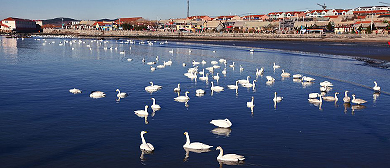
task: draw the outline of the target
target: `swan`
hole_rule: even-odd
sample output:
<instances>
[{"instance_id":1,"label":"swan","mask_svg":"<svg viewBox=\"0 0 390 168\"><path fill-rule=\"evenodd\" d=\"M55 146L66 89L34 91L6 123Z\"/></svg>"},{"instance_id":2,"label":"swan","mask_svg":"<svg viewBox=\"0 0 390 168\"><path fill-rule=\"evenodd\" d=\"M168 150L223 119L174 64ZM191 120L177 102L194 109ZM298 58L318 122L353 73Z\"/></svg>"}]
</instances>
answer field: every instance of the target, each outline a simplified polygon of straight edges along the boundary
<instances>
[{"instance_id":1,"label":"swan","mask_svg":"<svg viewBox=\"0 0 390 168\"><path fill-rule=\"evenodd\" d=\"M359 105L368 102L362 99L355 99L355 94L352 95L353 98L351 102Z\"/></svg>"},{"instance_id":2,"label":"swan","mask_svg":"<svg viewBox=\"0 0 390 168\"><path fill-rule=\"evenodd\" d=\"M149 82L152 84L150 86L146 86L145 89L146 91L151 92L159 90L161 87L157 85L153 85L153 82Z\"/></svg>"},{"instance_id":3,"label":"swan","mask_svg":"<svg viewBox=\"0 0 390 168\"><path fill-rule=\"evenodd\" d=\"M212 66L213 65L218 64L218 62L216 61L211 61Z\"/></svg>"},{"instance_id":4,"label":"swan","mask_svg":"<svg viewBox=\"0 0 390 168\"><path fill-rule=\"evenodd\" d=\"M211 82L211 86L212 84L211 89L212 91L216 91L217 92L222 91L225 89L223 87L219 86L214 86L213 82Z\"/></svg>"},{"instance_id":5,"label":"swan","mask_svg":"<svg viewBox=\"0 0 390 168\"><path fill-rule=\"evenodd\" d=\"M150 82L151 86L154 87L158 88L159 89L163 87L159 85L154 85L153 82Z\"/></svg>"},{"instance_id":6,"label":"swan","mask_svg":"<svg viewBox=\"0 0 390 168\"><path fill-rule=\"evenodd\" d=\"M256 76L261 76L263 74L264 70L263 66L260 70L257 68L256 69Z\"/></svg>"},{"instance_id":7,"label":"swan","mask_svg":"<svg viewBox=\"0 0 390 168\"><path fill-rule=\"evenodd\" d=\"M210 123L218 127L225 128L229 128L233 125L232 124L229 119L225 118L227 119L224 119L212 120Z\"/></svg>"},{"instance_id":8,"label":"swan","mask_svg":"<svg viewBox=\"0 0 390 168\"><path fill-rule=\"evenodd\" d=\"M310 93L309 95L309 99L313 99L318 97L320 95L317 93Z\"/></svg>"},{"instance_id":9,"label":"swan","mask_svg":"<svg viewBox=\"0 0 390 168\"><path fill-rule=\"evenodd\" d=\"M151 108L156 111L157 110L161 109L160 105L156 104L155 101L156 103L155 98L151 98L153 101L153 105L151 105Z\"/></svg>"},{"instance_id":10,"label":"swan","mask_svg":"<svg viewBox=\"0 0 390 168\"><path fill-rule=\"evenodd\" d=\"M197 65L201 64L199 63L201 62L197 62L194 60L193 59L192 63L194 66Z\"/></svg>"},{"instance_id":11,"label":"swan","mask_svg":"<svg viewBox=\"0 0 390 168\"><path fill-rule=\"evenodd\" d=\"M170 52L168 53L173 53L174 52L173 49L168 51Z\"/></svg>"},{"instance_id":12,"label":"swan","mask_svg":"<svg viewBox=\"0 0 390 168\"><path fill-rule=\"evenodd\" d=\"M344 103L350 103L351 99L348 95L347 93L350 91L345 91L345 95L343 99Z\"/></svg>"},{"instance_id":13,"label":"swan","mask_svg":"<svg viewBox=\"0 0 390 168\"><path fill-rule=\"evenodd\" d=\"M235 67L235 62L234 62L230 65L228 66L232 67Z\"/></svg>"},{"instance_id":14,"label":"swan","mask_svg":"<svg viewBox=\"0 0 390 168\"><path fill-rule=\"evenodd\" d=\"M179 96L175 98L174 99L174 100L179 101L187 101L191 98L188 97L188 93L190 92L186 91L185 94L185 96Z\"/></svg>"},{"instance_id":15,"label":"swan","mask_svg":"<svg viewBox=\"0 0 390 168\"><path fill-rule=\"evenodd\" d=\"M128 94L123 92L122 91L121 93L119 89L116 89L116 92L118 92L117 97L119 98L123 98L127 96L128 96Z\"/></svg>"},{"instance_id":16,"label":"swan","mask_svg":"<svg viewBox=\"0 0 390 168\"><path fill-rule=\"evenodd\" d=\"M271 76L266 76L266 79L269 81L276 81L274 80L276 79Z\"/></svg>"},{"instance_id":17,"label":"swan","mask_svg":"<svg viewBox=\"0 0 390 168\"><path fill-rule=\"evenodd\" d=\"M254 52L254 49L251 49L248 51L253 52Z\"/></svg>"},{"instance_id":18,"label":"swan","mask_svg":"<svg viewBox=\"0 0 390 168\"><path fill-rule=\"evenodd\" d=\"M254 107L255 106L254 103L254 98L253 95L250 102L247 102L247 107L250 108Z\"/></svg>"},{"instance_id":19,"label":"swan","mask_svg":"<svg viewBox=\"0 0 390 168\"><path fill-rule=\"evenodd\" d=\"M323 81L325 82L320 82L320 86L324 87L328 86L326 87L330 87L334 85L332 83L328 81Z\"/></svg>"},{"instance_id":20,"label":"swan","mask_svg":"<svg viewBox=\"0 0 390 168\"><path fill-rule=\"evenodd\" d=\"M130 62L134 59L128 58L127 61Z\"/></svg>"},{"instance_id":21,"label":"swan","mask_svg":"<svg viewBox=\"0 0 390 168\"><path fill-rule=\"evenodd\" d=\"M338 94L340 93L336 92L333 98L333 96L328 96L322 97L323 100L328 101L336 101L337 103L338 99L337 94Z\"/></svg>"},{"instance_id":22,"label":"swan","mask_svg":"<svg viewBox=\"0 0 390 168\"><path fill-rule=\"evenodd\" d=\"M142 62L145 63L145 58L144 59L143 57Z\"/></svg>"},{"instance_id":23,"label":"swan","mask_svg":"<svg viewBox=\"0 0 390 168\"><path fill-rule=\"evenodd\" d=\"M94 99L105 97L106 94L104 92L100 91L93 91L90 93L90 97L92 98L96 98Z\"/></svg>"},{"instance_id":24,"label":"swan","mask_svg":"<svg viewBox=\"0 0 390 168\"><path fill-rule=\"evenodd\" d=\"M252 83L246 83L242 84L242 86L248 88L253 87L254 89L255 85L255 82L258 82L255 80L254 79Z\"/></svg>"},{"instance_id":25,"label":"swan","mask_svg":"<svg viewBox=\"0 0 390 168\"><path fill-rule=\"evenodd\" d=\"M153 71L157 70L156 69L155 67L151 66L150 70Z\"/></svg>"},{"instance_id":26,"label":"swan","mask_svg":"<svg viewBox=\"0 0 390 168\"><path fill-rule=\"evenodd\" d=\"M151 62L147 62L147 65L152 65L157 63L153 61Z\"/></svg>"},{"instance_id":27,"label":"swan","mask_svg":"<svg viewBox=\"0 0 390 168\"><path fill-rule=\"evenodd\" d=\"M235 85L228 85L226 86L230 89L238 89L238 82L237 80Z\"/></svg>"},{"instance_id":28,"label":"swan","mask_svg":"<svg viewBox=\"0 0 390 168\"><path fill-rule=\"evenodd\" d=\"M70 89L69 92L74 94L78 94L83 92L79 89L73 88L74 89Z\"/></svg>"},{"instance_id":29,"label":"swan","mask_svg":"<svg viewBox=\"0 0 390 168\"><path fill-rule=\"evenodd\" d=\"M160 69L163 68L165 68L165 65L157 65L156 67ZM165 61L164 62L165 64Z\"/></svg>"},{"instance_id":30,"label":"swan","mask_svg":"<svg viewBox=\"0 0 390 168\"><path fill-rule=\"evenodd\" d=\"M315 99L311 98L307 100L311 103L322 103L322 95L318 94L319 98L320 99Z\"/></svg>"},{"instance_id":31,"label":"swan","mask_svg":"<svg viewBox=\"0 0 390 168\"><path fill-rule=\"evenodd\" d=\"M150 152L154 151L154 148L152 144L146 142L144 138L144 134L148 132L146 131L141 131L141 135L140 133L141 137L142 143L140 146L140 149L144 151Z\"/></svg>"},{"instance_id":32,"label":"swan","mask_svg":"<svg viewBox=\"0 0 390 168\"><path fill-rule=\"evenodd\" d=\"M300 74L294 74L293 77L295 79L301 79L302 77L302 75Z\"/></svg>"},{"instance_id":33,"label":"swan","mask_svg":"<svg viewBox=\"0 0 390 168\"><path fill-rule=\"evenodd\" d=\"M213 79L218 81L220 79L219 74L218 72L215 77L214 75L213 78Z\"/></svg>"},{"instance_id":34,"label":"swan","mask_svg":"<svg viewBox=\"0 0 390 168\"><path fill-rule=\"evenodd\" d=\"M183 63L182 66L185 67L186 65L186 63Z\"/></svg>"},{"instance_id":35,"label":"swan","mask_svg":"<svg viewBox=\"0 0 390 168\"><path fill-rule=\"evenodd\" d=\"M205 77L204 74L201 78L200 76L199 79L204 81L208 81L208 72Z\"/></svg>"},{"instance_id":36,"label":"swan","mask_svg":"<svg viewBox=\"0 0 390 168\"><path fill-rule=\"evenodd\" d=\"M277 66L275 62L274 61L273 68L276 69L281 67L278 65Z\"/></svg>"},{"instance_id":37,"label":"swan","mask_svg":"<svg viewBox=\"0 0 390 168\"><path fill-rule=\"evenodd\" d=\"M197 95L204 94L205 94L205 91L202 89L197 89L196 92Z\"/></svg>"},{"instance_id":38,"label":"swan","mask_svg":"<svg viewBox=\"0 0 390 168\"><path fill-rule=\"evenodd\" d=\"M211 52L216 53L216 51L214 50Z\"/></svg>"},{"instance_id":39,"label":"swan","mask_svg":"<svg viewBox=\"0 0 390 168\"><path fill-rule=\"evenodd\" d=\"M171 58L170 60L166 62L166 65L171 66L173 62L172 62Z\"/></svg>"},{"instance_id":40,"label":"swan","mask_svg":"<svg viewBox=\"0 0 390 168\"><path fill-rule=\"evenodd\" d=\"M205 60L202 60L201 62L203 65L207 63Z\"/></svg>"},{"instance_id":41,"label":"swan","mask_svg":"<svg viewBox=\"0 0 390 168\"><path fill-rule=\"evenodd\" d=\"M221 67L218 65L213 65L214 70L215 69L219 69Z\"/></svg>"},{"instance_id":42,"label":"swan","mask_svg":"<svg viewBox=\"0 0 390 168\"><path fill-rule=\"evenodd\" d=\"M137 110L133 112L138 115L143 115L147 116L149 114L147 110L148 109L148 105L145 105L145 109L143 110Z\"/></svg>"},{"instance_id":43,"label":"swan","mask_svg":"<svg viewBox=\"0 0 390 168\"><path fill-rule=\"evenodd\" d=\"M190 48L188 52L191 53L192 51Z\"/></svg>"},{"instance_id":44,"label":"swan","mask_svg":"<svg viewBox=\"0 0 390 168\"><path fill-rule=\"evenodd\" d=\"M303 75L302 80L308 82L313 82L315 79L311 77L308 77L304 76Z\"/></svg>"},{"instance_id":45,"label":"swan","mask_svg":"<svg viewBox=\"0 0 390 168\"><path fill-rule=\"evenodd\" d=\"M241 64L240 66L240 71L243 71L244 69Z\"/></svg>"},{"instance_id":46,"label":"swan","mask_svg":"<svg viewBox=\"0 0 390 168\"><path fill-rule=\"evenodd\" d=\"M222 147L218 146L216 149L216 150L220 150L220 153L217 158L218 161L222 161L237 162L245 160L245 157L241 155L233 154L225 154L224 156Z\"/></svg>"},{"instance_id":47,"label":"swan","mask_svg":"<svg viewBox=\"0 0 390 168\"><path fill-rule=\"evenodd\" d=\"M238 81L240 84L249 83L249 81L250 75L249 77L248 75L246 80L244 79L238 80Z\"/></svg>"},{"instance_id":48,"label":"swan","mask_svg":"<svg viewBox=\"0 0 390 168\"><path fill-rule=\"evenodd\" d=\"M174 87L174 92L180 92L181 88L180 90L180 82L175 89Z\"/></svg>"},{"instance_id":49,"label":"swan","mask_svg":"<svg viewBox=\"0 0 390 168\"><path fill-rule=\"evenodd\" d=\"M282 101L283 97L279 97L281 96L277 97L277 91L276 93L275 91L273 100L274 102L278 102Z\"/></svg>"},{"instance_id":50,"label":"swan","mask_svg":"<svg viewBox=\"0 0 390 168\"><path fill-rule=\"evenodd\" d=\"M288 73L283 70L282 69L282 73L281 76L284 77L290 77L290 73Z\"/></svg>"},{"instance_id":51,"label":"swan","mask_svg":"<svg viewBox=\"0 0 390 168\"><path fill-rule=\"evenodd\" d=\"M226 62L226 59L221 59L223 58L219 59L219 62L222 63Z\"/></svg>"},{"instance_id":52,"label":"swan","mask_svg":"<svg viewBox=\"0 0 390 168\"><path fill-rule=\"evenodd\" d=\"M190 143L190 140L188 132L184 132L184 134L186 137L186 142L183 146L183 148L196 149L200 150L205 149L209 149L214 146L212 146L198 142L196 142Z\"/></svg>"},{"instance_id":53,"label":"swan","mask_svg":"<svg viewBox=\"0 0 390 168\"><path fill-rule=\"evenodd\" d=\"M326 85L325 86L321 86L320 89L321 92L327 92L331 90L332 90L332 88Z\"/></svg>"},{"instance_id":54,"label":"swan","mask_svg":"<svg viewBox=\"0 0 390 168\"><path fill-rule=\"evenodd\" d=\"M225 67L224 70L222 72L223 75L226 75L227 72Z\"/></svg>"},{"instance_id":55,"label":"swan","mask_svg":"<svg viewBox=\"0 0 390 168\"><path fill-rule=\"evenodd\" d=\"M380 92L380 87L378 86L376 81L374 81L375 87L374 85L373 89L375 92Z\"/></svg>"},{"instance_id":56,"label":"swan","mask_svg":"<svg viewBox=\"0 0 390 168\"><path fill-rule=\"evenodd\" d=\"M156 59L155 59L157 63L159 60L159 56L156 56Z\"/></svg>"},{"instance_id":57,"label":"swan","mask_svg":"<svg viewBox=\"0 0 390 168\"><path fill-rule=\"evenodd\" d=\"M211 67L204 68L210 72L213 72L214 70L214 68L212 67Z\"/></svg>"}]
</instances>

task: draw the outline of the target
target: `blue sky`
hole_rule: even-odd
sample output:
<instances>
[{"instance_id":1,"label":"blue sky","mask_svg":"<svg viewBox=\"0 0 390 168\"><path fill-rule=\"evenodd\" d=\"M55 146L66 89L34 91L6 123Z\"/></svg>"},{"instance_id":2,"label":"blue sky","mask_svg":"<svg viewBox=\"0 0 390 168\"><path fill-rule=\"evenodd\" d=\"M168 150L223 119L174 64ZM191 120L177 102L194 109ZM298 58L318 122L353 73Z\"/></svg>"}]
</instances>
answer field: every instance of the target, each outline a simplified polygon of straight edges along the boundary
<instances>
[{"instance_id":1,"label":"blue sky","mask_svg":"<svg viewBox=\"0 0 390 168\"><path fill-rule=\"evenodd\" d=\"M106 18L112 19L120 17L135 17L139 16L153 20L158 19L181 18L186 17L187 0L98 0L11 0L0 0L0 19L11 17L17 17L29 19L48 19L58 17L68 17L76 19L87 20ZM390 2L390 0L366 1L368 0L348 0L344 1L338 0L323 0L319 1L305 0L298 1L290 0L190 0L190 15L207 15L212 16L236 14L241 15L250 13L257 14L263 14L271 12L284 11L292 11L312 9L322 9L315 3L325 3L330 8L353 8L361 6L367 6L382 5L378 1Z\"/></svg>"}]
</instances>

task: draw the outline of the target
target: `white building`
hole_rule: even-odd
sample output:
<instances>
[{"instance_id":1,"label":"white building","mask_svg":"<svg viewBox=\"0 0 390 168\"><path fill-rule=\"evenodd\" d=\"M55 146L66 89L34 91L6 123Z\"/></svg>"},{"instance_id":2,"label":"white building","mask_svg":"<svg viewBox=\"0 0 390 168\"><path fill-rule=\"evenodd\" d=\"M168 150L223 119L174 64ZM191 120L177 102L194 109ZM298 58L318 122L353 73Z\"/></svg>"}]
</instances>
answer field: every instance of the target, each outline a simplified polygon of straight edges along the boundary
<instances>
[{"instance_id":1,"label":"white building","mask_svg":"<svg viewBox=\"0 0 390 168\"><path fill-rule=\"evenodd\" d=\"M28 32L38 31L37 30L36 22L31 20L26 19L14 18L9 17L1 21L1 30L8 31Z\"/></svg>"},{"instance_id":2,"label":"white building","mask_svg":"<svg viewBox=\"0 0 390 168\"><path fill-rule=\"evenodd\" d=\"M352 10L354 11L368 11L383 10L390 10L390 6L369 6L365 7L359 7Z\"/></svg>"}]
</instances>

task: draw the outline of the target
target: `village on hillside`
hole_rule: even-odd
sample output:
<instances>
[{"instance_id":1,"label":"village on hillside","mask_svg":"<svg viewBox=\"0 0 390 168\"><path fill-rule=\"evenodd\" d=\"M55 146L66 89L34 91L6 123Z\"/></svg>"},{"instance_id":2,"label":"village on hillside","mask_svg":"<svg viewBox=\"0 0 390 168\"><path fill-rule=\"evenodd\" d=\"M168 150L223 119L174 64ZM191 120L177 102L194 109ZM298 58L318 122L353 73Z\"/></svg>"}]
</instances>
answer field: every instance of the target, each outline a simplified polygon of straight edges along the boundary
<instances>
[{"instance_id":1,"label":"village on hillside","mask_svg":"<svg viewBox=\"0 0 390 168\"><path fill-rule=\"evenodd\" d=\"M337 34L389 34L390 30L390 6L368 6L366 7L359 7L352 9L329 9L301 11L283 12L274 12L262 15L251 15L241 16L235 15L211 17L209 16L192 16L184 18L161 20L148 20L141 17L123 18L119 18L115 20L99 21L82 20L64 21L52 24L46 24L41 20L33 20L9 17L1 21L1 32L5 33L16 32L39 32L45 29L63 29L86 30L117 31L131 30L132 31L149 31L180 32L197 33L208 32L249 33L269 33L292 34L318 33L329 32Z\"/></svg>"}]
</instances>

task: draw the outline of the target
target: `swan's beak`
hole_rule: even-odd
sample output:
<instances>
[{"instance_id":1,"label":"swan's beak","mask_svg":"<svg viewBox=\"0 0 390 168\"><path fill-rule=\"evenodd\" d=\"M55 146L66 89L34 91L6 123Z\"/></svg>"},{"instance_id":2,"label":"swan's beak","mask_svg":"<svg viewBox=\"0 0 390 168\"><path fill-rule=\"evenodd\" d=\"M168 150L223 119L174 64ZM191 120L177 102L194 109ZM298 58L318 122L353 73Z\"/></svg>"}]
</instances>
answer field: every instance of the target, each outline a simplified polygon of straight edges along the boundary
<instances>
[{"instance_id":1,"label":"swan's beak","mask_svg":"<svg viewBox=\"0 0 390 168\"><path fill-rule=\"evenodd\" d=\"M147 133L147 131L144 132Z\"/></svg>"}]
</instances>

